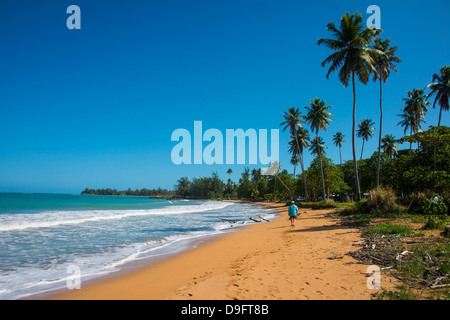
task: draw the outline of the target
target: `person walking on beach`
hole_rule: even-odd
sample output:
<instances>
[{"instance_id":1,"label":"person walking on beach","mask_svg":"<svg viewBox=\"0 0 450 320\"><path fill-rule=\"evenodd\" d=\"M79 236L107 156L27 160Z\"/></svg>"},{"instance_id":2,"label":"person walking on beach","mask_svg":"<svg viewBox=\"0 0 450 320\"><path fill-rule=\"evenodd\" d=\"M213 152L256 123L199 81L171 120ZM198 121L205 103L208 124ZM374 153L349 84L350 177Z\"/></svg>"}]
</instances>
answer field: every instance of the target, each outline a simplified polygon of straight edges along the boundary
<instances>
[{"instance_id":1,"label":"person walking on beach","mask_svg":"<svg viewBox=\"0 0 450 320\"><path fill-rule=\"evenodd\" d=\"M296 225L294 223L295 219L297 219L298 207L296 206L294 201L292 201L290 206L289 207L288 211L290 222L291 220L291 226L292 226Z\"/></svg>"}]
</instances>

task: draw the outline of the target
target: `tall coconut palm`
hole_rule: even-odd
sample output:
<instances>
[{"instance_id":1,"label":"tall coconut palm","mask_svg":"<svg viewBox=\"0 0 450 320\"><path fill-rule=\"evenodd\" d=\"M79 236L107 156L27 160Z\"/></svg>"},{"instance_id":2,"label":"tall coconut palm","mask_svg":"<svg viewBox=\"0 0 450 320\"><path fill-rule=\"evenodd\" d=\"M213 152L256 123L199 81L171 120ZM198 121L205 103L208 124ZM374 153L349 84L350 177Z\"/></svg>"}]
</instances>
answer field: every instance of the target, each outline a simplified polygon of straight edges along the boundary
<instances>
[{"instance_id":1,"label":"tall coconut palm","mask_svg":"<svg viewBox=\"0 0 450 320\"><path fill-rule=\"evenodd\" d=\"M308 200L307 184L306 177L306 173L304 169L303 152L304 148L309 147L310 138L309 131L302 127L297 130L297 134L295 137L291 137L291 139L289 142L289 151L292 155L296 154L299 156L303 179L305 191L305 199Z\"/></svg>"},{"instance_id":2,"label":"tall coconut palm","mask_svg":"<svg viewBox=\"0 0 450 320\"><path fill-rule=\"evenodd\" d=\"M231 179L231 174L232 176L233 172L231 168L230 167L227 171L228 176L229 174L229 179Z\"/></svg>"},{"instance_id":3,"label":"tall coconut palm","mask_svg":"<svg viewBox=\"0 0 450 320\"><path fill-rule=\"evenodd\" d=\"M319 130L327 131L327 127L332 120L331 119L332 114L327 111L331 108L331 104L327 106L325 101L315 97L315 101L310 101L310 107L304 107L309 111L305 117L305 121L311 126L311 131L316 133L317 142L320 142L319 137ZM320 148L318 148L318 156L320 160L321 173L323 196L324 200L326 198L325 193L325 188L323 172L321 152Z\"/></svg>"},{"instance_id":4,"label":"tall coconut palm","mask_svg":"<svg viewBox=\"0 0 450 320\"><path fill-rule=\"evenodd\" d=\"M289 128L290 136L294 137L295 136L298 129L303 127L302 125L302 121L303 117L300 112L299 108L291 107L289 107L287 113L285 110L282 116L282 117L284 121L279 125L283 127L283 132L287 129Z\"/></svg>"},{"instance_id":5,"label":"tall coconut palm","mask_svg":"<svg viewBox=\"0 0 450 320\"><path fill-rule=\"evenodd\" d=\"M431 92L427 95L427 99L436 93L436 97L433 104L434 109L437 102L440 106L439 119L438 123L438 127L440 126L442 110L448 111L450 108L450 66L445 66L440 68L440 74L433 74L432 79L433 83L429 84L426 88L431 89Z\"/></svg>"},{"instance_id":6,"label":"tall coconut palm","mask_svg":"<svg viewBox=\"0 0 450 320\"><path fill-rule=\"evenodd\" d=\"M375 82L379 78L380 88L380 118L379 129L378 152L377 164L376 181L376 186L378 189L380 182L380 165L381 151L382 129L383 119L382 96L382 82L386 83L389 76L391 70L397 72L397 69L394 63L398 63L402 61L395 54L397 50L397 46L391 47L391 43L390 39L383 40L379 38L376 39L373 48L379 51L373 52L374 65L378 73L378 77L375 73L373 79Z\"/></svg>"},{"instance_id":7,"label":"tall coconut palm","mask_svg":"<svg viewBox=\"0 0 450 320\"><path fill-rule=\"evenodd\" d=\"M295 154L291 155L290 163L294 166L293 176L295 180L296 177L296 168L300 162L300 158L299 155L296 154L294 155Z\"/></svg>"},{"instance_id":8,"label":"tall coconut palm","mask_svg":"<svg viewBox=\"0 0 450 320\"><path fill-rule=\"evenodd\" d=\"M310 144L309 150L313 155L318 156L324 155L326 153L325 150L326 147L324 141L322 137L314 137L311 141L311 146Z\"/></svg>"},{"instance_id":9,"label":"tall coconut palm","mask_svg":"<svg viewBox=\"0 0 450 320\"><path fill-rule=\"evenodd\" d=\"M350 79L352 80L353 94L353 111L352 134L352 145L354 169L355 181L355 191L357 200L361 199L355 144L356 120L356 98L355 77L356 75L361 83L367 84L371 72L377 74L372 56L376 50L369 46L376 36L382 32L381 30L375 30L371 28L366 28L363 23L362 15L357 12L353 14L346 13L341 19L339 29L336 28L333 22L328 23L327 30L332 33L333 39L318 39L318 45L324 45L335 51L322 62L323 67L330 62L331 65L326 76L327 80L330 74L340 68L338 76L344 87L348 86Z\"/></svg>"},{"instance_id":10,"label":"tall coconut palm","mask_svg":"<svg viewBox=\"0 0 450 320\"><path fill-rule=\"evenodd\" d=\"M427 106L432 104L426 100L426 96L424 94L424 90L414 88L413 91L407 91L407 98L403 98L404 104L405 105L404 110L408 115L412 114L415 116L415 120L411 124L412 133L416 133L422 130L421 123L426 123L424 119L426 114L428 110Z\"/></svg>"},{"instance_id":11,"label":"tall coconut palm","mask_svg":"<svg viewBox=\"0 0 450 320\"><path fill-rule=\"evenodd\" d=\"M282 116L284 120L279 126L283 126L283 133L289 127L290 136L295 138L298 154L302 153L299 141L298 140L298 133L297 135L298 130L303 128L302 123L303 116L301 114L299 108L289 107L287 113L285 110ZM308 194L305 183L305 198L308 199ZM304 173L303 166L302 167L302 173Z\"/></svg>"},{"instance_id":12,"label":"tall coconut palm","mask_svg":"<svg viewBox=\"0 0 450 320\"><path fill-rule=\"evenodd\" d=\"M414 88L413 91L407 91L407 98L403 98L404 104L405 105L404 109L412 113L416 116L418 123L420 119L424 119L426 114L428 110L427 106L429 106L432 104L426 100L426 96L424 94L424 90ZM418 129L422 129L421 127ZM416 133L417 131L413 132Z\"/></svg>"},{"instance_id":13,"label":"tall coconut palm","mask_svg":"<svg viewBox=\"0 0 450 320\"><path fill-rule=\"evenodd\" d=\"M366 120L361 120L360 124L358 124L357 135L357 137L362 138L363 141L361 155L360 159L362 159L364 147L364 142L369 140L373 135L374 134L373 130L376 128L373 128L374 123L373 121L369 119L364 119Z\"/></svg>"},{"instance_id":14,"label":"tall coconut palm","mask_svg":"<svg viewBox=\"0 0 450 320\"><path fill-rule=\"evenodd\" d=\"M395 138L392 134L387 134L383 137L382 142L382 148L384 153L388 154L388 155L391 160L394 154L395 156L398 152L397 153L398 146L396 143L397 140Z\"/></svg>"},{"instance_id":15,"label":"tall coconut palm","mask_svg":"<svg viewBox=\"0 0 450 320\"><path fill-rule=\"evenodd\" d=\"M341 133L343 132L337 132L333 137L333 141L334 145L338 147L339 149L340 161L340 165L342 165L342 161L341 150L342 145L345 143L344 137L346 136Z\"/></svg>"},{"instance_id":16,"label":"tall coconut palm","mask_svg":"<svg viewBox=\"0 0 450 320\"><path fill-rule=\"evenodd\" d=\"M425 123L425 122L421 117L417 118L416 114L411 109L407 108L406 108L402 110L401 109L402 113L397 115L398 116L402 119L397 125L404 127L404 132L405 136L409 128L410 136L414 133L418 132L421 127L421 123ZM410 143L410 150L411 148L411 141Z\"/></svg>"}]
</instances>

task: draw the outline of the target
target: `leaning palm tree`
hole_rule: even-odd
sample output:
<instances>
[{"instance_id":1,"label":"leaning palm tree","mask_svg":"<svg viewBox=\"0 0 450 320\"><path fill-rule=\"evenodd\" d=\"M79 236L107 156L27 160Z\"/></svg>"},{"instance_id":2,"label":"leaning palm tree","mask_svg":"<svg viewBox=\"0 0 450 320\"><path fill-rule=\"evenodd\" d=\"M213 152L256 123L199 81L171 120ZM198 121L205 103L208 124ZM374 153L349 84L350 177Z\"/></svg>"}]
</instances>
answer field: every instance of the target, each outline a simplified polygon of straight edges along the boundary
<instances>
[{"instance_id":1,"label":"leaning palm tree","mask_svg":"<svg viewBox=\"0 0 450 320\"><path fill-rule=\"evenodd\" d=\"M384 153L388 154L389 158L392 159L393 155L397 155L398 154L397 149L398 149L398 145L396 143L397 140L395 138L392 134L387 134L383 137L382 142L382 148Z\"/></svg>"},{"instance_id":2,"label":"leaning palm tree","mask_svg":"<svg viewBox=\"0 0 450 320\"><path fill-rule=\"evenodd\" d=\"M319 137L319 130L327 131L327 127L332 120L331 119L332 114L326 111L331 108L331 104L327 106L325 100L320 100L319 98L315 98L315 100L310 102L310 107L304 107L309 111L305 117L305 121L311 126L311 130L316 133L317 142L320 142ZM323 197L325 200L325 188L323 172L321 152L320 148L317 149L318 153L317 154L320 160L321 174L322 185Z\"/></svg>"},{"instance_id":3,"label":"leaning palm tree","mask_svg":"<svg viewBox=\"0 0 450 320\"><path fill-rule=\"evenodd\" d=\"M364 147L364 142L369 140L373 135L374 133L372 130L376 129L372 127L374 124L373 120L368 119L364 119L366 120L361 120L360 124L358 124L357 135L357 137L362 138L363 141L361 155L360 159L362 159Z\"/></svg>"},{"instance_id":4,"label":"leaning palm tree","mask_svg":"<svg viewBox=\"0 0 450 320\"><path fill-rule=\"evenodd\" d=\"M337 132L333 137L333 139L334 145L338 147L339 149L340 160L340 164L342 165L342 161L341 150L342 145L345 143L344 137L346 136L341 133L343 132Z\"/></svg>"},{"instance_id":5,"label":"leaning palm tree","mask_svg":"<svg viewBox=\"0 0 450 320\"><path fill-rule=\"evenodd\" d=\"M386 83L389 76L391 70L397 72L397 69L394 63L398 63L402 61L395 54L397 50L397 46L390 47L391 43L390 39L383 40L379 38L376 39L373 47L380 52L374 52L373 57L375 63L374 65L378 73L378 77L375 73L373 79L375 82L379 78L380 88L380 122L379 129L378 152L377 165L376 182L376 186L378 189L380 182L380 165L381 151L382 129L383 119L382 96L382 83L385 82Z\"/></svg>"},{"instance_id":6,"label":"leaning palm tree","mask_svg":"<svg viewBox=\"0 0 450 320\"><path fill-rule=\"evenodd\" d=\"M431 92L427 95L427 99L436 93L436 97L433 104L434 109L437 102L440 106L439 119L438 123L438 127L440 126L442 110L448 111L450 108L450 102L449 104L450 96L450 66L445 66L440 69L440 74L433 74L432 79L433 83L429 84L426 88L431 89Z\"/></svg>"},{"instance_id":7,"label":"leaning palm tree","mask_svg":"<svg viewBox=\"0 0 450 320\"><path fill-rule=\"evenodd\" d=\"M356 75L361 83L367 84L371 72L377 74L372 56L376 50L369 46L376 36L382 32L381 30L375 30L371 28L366 28L363 23L362 15L357 12L353 14L346 13L341 19L339 29L336 28L333 22L328 23L327 30L332 33L333 39L318 39L318 45L322 44L335 51L322 62L322 67L331 62L326 78L328 79L330 74L340 68L339 73L339 79L346 88L351 78L352 81L353 93L353 111L352 134L352 145L354 169L356 198L360 200L361 198L358 174L355 144L356 120L356 100L355 77Z\"/></svg>"},{"instance_id":8,"label":"leaning palm tree","mask_svg":"<svg viewBox=\"0 0 450 320\"><path fill-rule=\"evenodd\" d=\"M295 137L291 137L291 139L289 142L289 147L288 151L293 155L299 155L303 179L305 191L305 199L308 200L307 184L306 177L306 173L304 169L303 152L304 148L308 147L310 140L309 131L302 127L298 129Z\"/></svg>"}]
</instances>

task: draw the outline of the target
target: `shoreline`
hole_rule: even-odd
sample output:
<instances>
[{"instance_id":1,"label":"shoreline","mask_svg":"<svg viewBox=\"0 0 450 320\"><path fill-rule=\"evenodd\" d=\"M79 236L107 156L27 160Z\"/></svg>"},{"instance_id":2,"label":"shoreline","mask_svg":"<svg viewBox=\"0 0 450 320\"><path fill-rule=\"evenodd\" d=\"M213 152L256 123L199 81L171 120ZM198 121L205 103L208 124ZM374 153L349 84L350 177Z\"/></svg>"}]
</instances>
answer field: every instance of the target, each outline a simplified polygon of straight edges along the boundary
<instances>
[{"instance_id":1,"label":"shoreline","mask_svg":"<svg viewBox=\"0 0 450 320\"><path fill-rule=\"evenodd\" d=\"M199 242L187 249L148 264L144 263L127 270L115 272L105 277L84 283L80 290L52 292L36 295L24 299L77 300L204 300L267 300L276 299L287 300L308 299L331 300L338 299L361 300L370 299L370 295L374 291L368 289L366 283L367 266L358 263L345 253L356 250L354 244L360 241L361 237L358 229L340 225L337 218L329 214L334 210L313 210L300 208L301 216L296 222L295 227L291 227L287 217L287 207L283 204L259 202L250 204L278 209L277 217L269 222L251 224L225 234L221 234Z\"/></svg>"},{"instance_id":2,"label":"shoreline","mask_svg":"<svg viewBox=\"0 0 450 320\"><path fill-rule=\"evenodd\" d=\"M119 277L125 276L128 274L153 265L180 254L188 252L219 237L244 229L255 223L250 221L250 224L229 226L221 230L221 232L195 236L195 237L183 239L156 248L149 253L144 254L144 256L124 262L117 266L117 270L107 271L103 274L95 275L89 275L86 279L82 280L82 286L88 286ZM56 296L66 294L72 292L66 286L66 280L63 280L61 286L44 290L41 292L26 294L20 297L13 300L46 300ZM220 200L225 202L255 205L254 203L240 200ZM274 209L269 206L258 204L257 206L267 209ZM278 217L278 213L274 212L274 218Z\"/></svg>"}]
</instances>

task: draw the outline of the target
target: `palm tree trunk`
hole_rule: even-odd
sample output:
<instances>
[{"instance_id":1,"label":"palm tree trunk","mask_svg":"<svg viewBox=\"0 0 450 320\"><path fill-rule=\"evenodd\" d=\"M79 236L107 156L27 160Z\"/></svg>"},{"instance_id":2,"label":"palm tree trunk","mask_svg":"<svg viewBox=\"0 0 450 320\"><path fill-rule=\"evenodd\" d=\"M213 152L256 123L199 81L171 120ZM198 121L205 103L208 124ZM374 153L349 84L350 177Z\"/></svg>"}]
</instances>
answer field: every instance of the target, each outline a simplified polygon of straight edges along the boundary
<instances>
[{"instance_id":1,"label":"palm tree trunk","mask_svg":"<svg viewBox=\"0 0 450 320\"><path fill-rule=\"evenodd\" d=\"M325 188L324 179L322 163L321 150L319 146L319 139L318 130L316 131L317 135L316 135L317 137L318 151L320 163L321 175L322 189L323 193L323 197L324 201L326 199Z\"/></svg>"},{"instance_id":2,"label":"palm tree trunk","mask_svg":"<svg viewBox=\"0 0 450 320\"><path fill-rule=\"evenodd\" d=\"M294 169L293 174L294 180L296 177L295 172L296 174L296 169L297 165L294 165Z\"/></svg>"},{"instance_id":3,"label":"palm tree trunk","mask_svg":"<svg viewBox=\"0 0 450 320\"><path fill-rule=\"evenodd\" d=\"M356 116L356 92L355 83L354 72L352 72L352 76L353 96L353 113L352 134L352 149L354 166L355 186L355 190L356 200L360 200L361 199L359 182L356 155L355 142L355 138Z\"/></svg>"},{"instance_id":4,"label":"palm tree trunk","mask_svg":"<svg viewBox=\"0 0 450 320\"><path fill-rule=\"evenodd\" d=\"M276 173L275 176L277 179L278 177L278 179L287 190L288 191L290 195L292 200L293 200L294 202L295 198L291 191L281 179L281 177L280 179Z\"/></svg>"},{"instance_id":5,"label":"palm tree trunk","mask_svg":"<svg viewBox=\"0 0 450 320\"><path fill-rule=\"evenodd\" d=\"M305 191L305 200L308 201L309 201L309 195L308 197L307 187L306 174L304 170L303 158L303 154L299 155L301 156L301 166L303 179Z\"/></svg>"},{"instance_id":6,"label":"palm tree trunk","mask_svg":"<svg viewBox=\"0 0 450 320\"><path fill-rule=\"evenodd\" d=\"M360 160L362 160L363 154L364 145L365 141L363 137L362 151L361 152Z\"/></svg>"},{"instance_id":7,"label":"palm tree trunk","mask_svg":"<svg viewBox=\"0 0 450 320\"><path fill-rule=\"evenodd\" d=\"M381 154L381 150L382 130L383 113L382 104L382 80L380 75L380 122L379 135L378 154L377 163L376 182L376 188L378 188L380 184L380 168Z\"/></svg>"},{"instance_id":8,"label":"palm tree trunk","mask_svg":"<svg viewBox=\"0 0 450 320\"><path fill-rule=\"evenodd\" d=\"M341 146L339 146L340 161L340 163L341 167L342 165L342 161L341 150Z\"/></svg>"},{"instance_id":9,"label":"palm tree trunk","mask_svg":"<svg viewBox=\"0 0 450 320\"><path fill-rule=\"evenodd\" d=\"M440 127L441 120L442 106L440 107L439 118L438 123L438 127Z\"/></svg>"},{"instance_id":10,"label":"palm tree trunk","mask_svg":"<svg viewBox=\"0 0 450 320\"><path fill-rule=\"evenodd\" d=\"M412 134L412 127L410 127L410 137ZM410 150L412 150L412 142L410 142Z\"/></svg>"},{"instance_id":11,"label":"palm tree trunk","mask_svg":"<svg viewBox=\"0 0 450 320\"><path fill-rule=\"evenodd\" d=\"M304 171L303 162L303 153L301 152L298 140L298 136L296 128L295 130L295 135L298 152L299 155L300 153L301 159L301 166L304 183L305 191L305 198L307 202L308 200L308 194L307 189L306 176Z\"/></svg>"}]
</instances>

